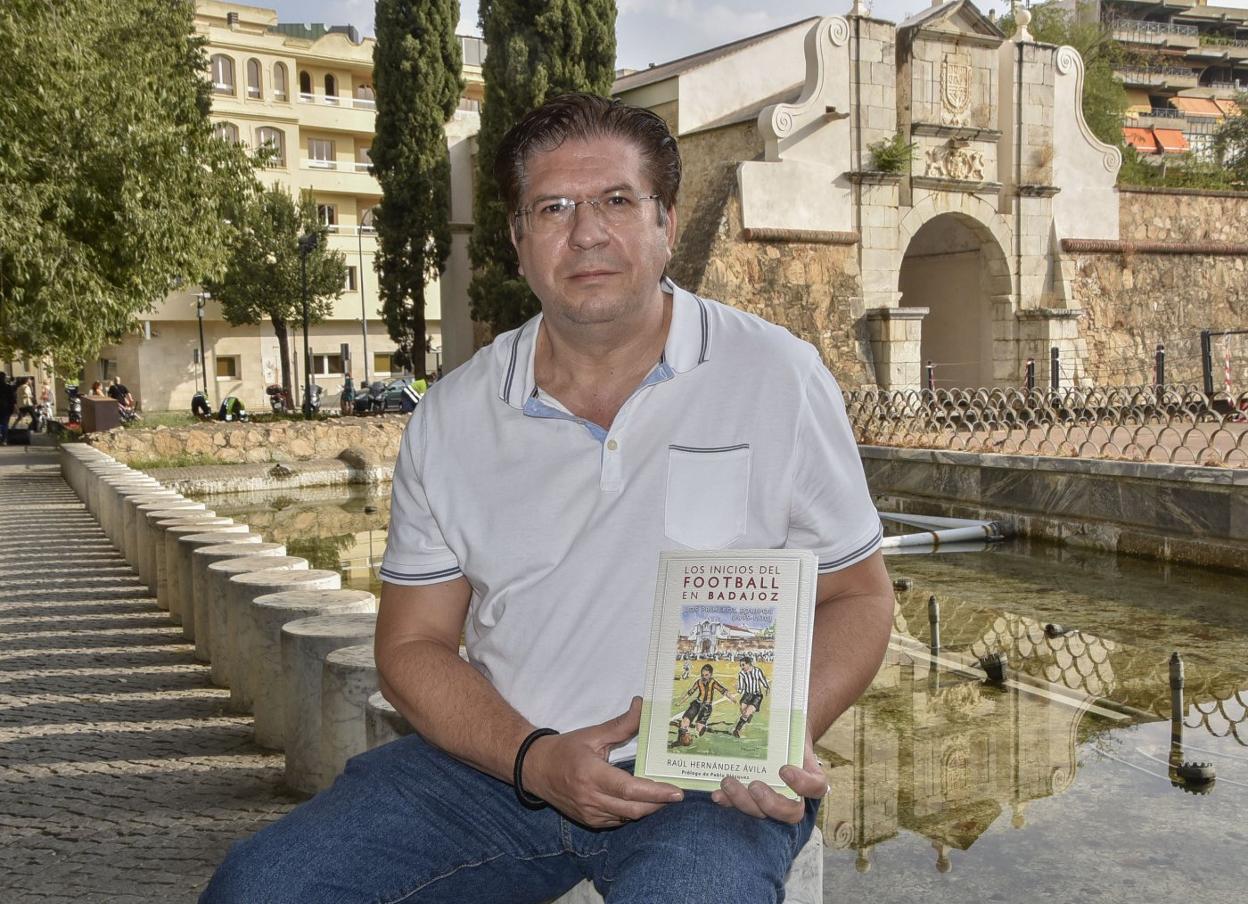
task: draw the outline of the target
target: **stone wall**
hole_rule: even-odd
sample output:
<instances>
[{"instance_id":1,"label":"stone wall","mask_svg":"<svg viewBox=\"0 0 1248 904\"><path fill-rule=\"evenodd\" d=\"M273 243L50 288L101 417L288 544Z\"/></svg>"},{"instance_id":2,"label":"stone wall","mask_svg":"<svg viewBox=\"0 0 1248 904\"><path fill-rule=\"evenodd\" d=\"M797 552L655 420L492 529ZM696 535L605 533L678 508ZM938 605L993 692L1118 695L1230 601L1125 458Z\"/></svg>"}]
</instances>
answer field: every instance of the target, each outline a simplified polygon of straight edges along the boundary
<instances>
[{"instance_id":1,"label":"stone wall","mask_svg":"<svg viewBox=\"0 0 1248 904\"><path fill-rule=\"evenodd\" d=\"M1125 246L1116 251L1076 252L1067 255L1074 265L1071 287L1076 305L1083 309L1077 326L1088 351L1083 376L1097 384L1120 385L1152 383L1156 345L1166 346L1166 382L1197 384L1202 380L1199 331L1243 329L1248 322L1248 245L1248 193L1181 192L1159 189L1121 191L1121 241L1144 246L1140 248ZM1240 390L1248 386L1248 373L1234 375ZM1184 245L1205 245L1185 252ZM1217 362L1218 380L1221 384L1221 362ZM1209 242L1228 247L1210 249Z\"/></svg>"},{"instance_id":2,"label":"stone wall","mask_svg":"<svg viewBox=\"0 0 1248 904\"><path fill-rule=\"evenodd\" d=\"M87 435L87 442L124 463L140 462L189 456L210 456L222 463L305 461L336 458L347 449L365 450L383 460L395 460L408 416L387 415L367 418L348 417L322 421L230 422L209 422L183 427L128 428Z\"/></svg>"}]
</instances>

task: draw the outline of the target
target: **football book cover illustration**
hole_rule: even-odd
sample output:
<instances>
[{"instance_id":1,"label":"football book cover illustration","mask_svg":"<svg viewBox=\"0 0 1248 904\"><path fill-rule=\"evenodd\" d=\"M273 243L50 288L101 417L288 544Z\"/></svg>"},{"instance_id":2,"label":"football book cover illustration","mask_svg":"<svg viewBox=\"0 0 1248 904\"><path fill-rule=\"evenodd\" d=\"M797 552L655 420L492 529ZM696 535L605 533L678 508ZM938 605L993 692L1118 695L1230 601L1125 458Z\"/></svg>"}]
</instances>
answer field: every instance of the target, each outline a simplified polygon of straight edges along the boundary
<instances>
[{"instance_id":1,"label":"football book cover illustration","mask_svg":"<svg viewBox=\"0 0 1248 904\"><path fill-rule=\"evenodd\" d=\"M802 763L817 559L811 553L793 550L735 550L720 552L668 552L661 555L654 607L636 774L697 790L713 790L727 774L745 781L762 780L790 797L795 796L778 776L781 765Z\"/></svg>"}]
</instances>

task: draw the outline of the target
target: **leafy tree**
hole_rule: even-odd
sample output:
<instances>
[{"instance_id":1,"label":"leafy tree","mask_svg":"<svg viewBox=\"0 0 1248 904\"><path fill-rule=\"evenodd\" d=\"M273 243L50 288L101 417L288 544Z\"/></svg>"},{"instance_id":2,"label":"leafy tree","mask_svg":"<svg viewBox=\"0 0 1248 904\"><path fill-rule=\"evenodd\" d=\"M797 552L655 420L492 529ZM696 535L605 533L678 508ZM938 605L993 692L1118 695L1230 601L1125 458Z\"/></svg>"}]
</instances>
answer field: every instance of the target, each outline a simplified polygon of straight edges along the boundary
<instances>
[{"instance_id":1,"label":"leafy tree","mask_svg":"<svg viewBox=\"0 0 1248 904\"><path fill-rule=\"evenodd\" d=\"M342 294L347 272L344 254L326 249L325 237L329 230L317 221L315 202L307 192L297 202L283 188L275 186L264 191L240 209L230 243L224 274L220 279L205 281L205 287L221 304L224 317L232 325L255 324L268 317L279 344L282 380L288 398L293 399L288 336L291 321L302 322L303 301L299 237L314 232L318 237L317 247L307 257L308 314L310 323L320 322L332 312L332 301Z\"/></svg>"},{"instance_id":2,"label":"leafy tree","mask_svg":"<svg viewBox=\"0 0 1248 904\"><path fill-rule=\"evenodd\" d=\"M1236 103L1240 112L1236 115L1227 117L1220 125L1214 137L1214 146L1217 157L1227 177L1239 186L1248 185L1248 93L1241 93L1236 96Z\"/></svg>"},{"instance_id":3,"label":"leafy tree","mask_svg":"<svg viewBox=\"0 0 1248 904\"><path fill-rule=\"evenodd\" d=\"M378 0L376 11L377 44L373 55L377 110L376 132L371 151L373 168L384 194L375 222L379 238L377 264L383 313L390 337L397 343L396 359L419 375L424 373L426 343L424 289L443 269L450 250L450 167L444 125L452 117L462 93L462 52L454 31L460 13L457 0Z\"/></svg>"},{"instance_id":4,"label":"leafy tree","mask_svg":"<svg viewBox=\"0 0 1248 904\"><path fill-rule=\"evenodd\" d=\"M614 78L616 8L613 0L481 0L480 22L488 52L483 68L485 94L478 144L478 159L474 203L474 228L469 247L474 274L469 290L473 317L499 332L516 327L538 311L539 304L518 272L518 262L509 238L508 218L493 171L494 159L504 133L526 113L559 94L575 91L609 94Z\"/></svg>"},{"instance_id":5,"label":"leafy tree","mask_svg":"<svg viewBox=\"0 0 1248 904\"><path fill-rule=\"evenodd\" d=\"M1037 42L1058 45L1070 45L1079 52L1085 64L1085 74L1082 97L1084 117L1093 133L1102 141L1119 147L1123 146L1122 117L1128 106L1124 87L1114 76L1114 69L1123 61L1123 47L1113 37L1110 28L1098 19L1093 4L1079 0L1074 13L1054 0L1031 8L1032 16L1029 31ZM1012 15L1006 15L997 23L1009 37L1017 30Z\"/></svg>"},{"instance_id":6,"label":"leafy tree","mask_svg":"<svg viewBox=\"0 0 1248 904\"><path fill-rule=\"evenodd\" d=\"M193 3L162 0L77 0L67 4L40 0L5 0L0 10L0 168L0 356L54 357L63 367L77 369L103 346L135 327L136 317L164 297L178 278L194 280L221 267L228 226L224 214L256 184L245 151L214 137L208 118L207 60L193 26Z\"/></svg>"}]
</instances>

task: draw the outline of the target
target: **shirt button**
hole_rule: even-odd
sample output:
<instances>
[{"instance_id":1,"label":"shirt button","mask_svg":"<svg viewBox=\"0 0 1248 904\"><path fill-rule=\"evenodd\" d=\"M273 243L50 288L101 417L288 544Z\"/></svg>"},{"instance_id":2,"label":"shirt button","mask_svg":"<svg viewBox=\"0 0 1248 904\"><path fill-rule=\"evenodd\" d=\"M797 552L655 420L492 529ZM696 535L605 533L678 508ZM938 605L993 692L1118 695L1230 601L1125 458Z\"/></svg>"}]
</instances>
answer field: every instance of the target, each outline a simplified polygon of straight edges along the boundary
<instances>
[{"instance_id":1,"label":"shirt button","mask_svg":"<svg viewBox=\"0 0 1248 904\"><path fill-rule=\"evenodd\" d=\"M607 446L608 450L613 451L618 450L618 444L616 440L612 439L607 442Z\"/></svg>"}]
</instances>

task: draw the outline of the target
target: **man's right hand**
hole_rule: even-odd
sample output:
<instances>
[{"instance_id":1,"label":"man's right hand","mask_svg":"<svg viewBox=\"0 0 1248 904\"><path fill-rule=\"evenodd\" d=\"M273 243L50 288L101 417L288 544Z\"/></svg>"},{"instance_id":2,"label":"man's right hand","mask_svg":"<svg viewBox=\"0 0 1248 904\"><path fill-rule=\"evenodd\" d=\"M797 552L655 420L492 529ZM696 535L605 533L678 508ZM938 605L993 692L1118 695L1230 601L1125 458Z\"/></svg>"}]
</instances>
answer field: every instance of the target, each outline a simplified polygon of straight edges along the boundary
<instances>
[{"instance_id":1,"label":"man's right hand","mask_svg":"<svg viewBox=\"0 0 1248 904\"><path fill-rule=\"evenodd\" d=\"M525 790L541 798L572 820L591 828L610 828L645 817L666 805L683 800L683 792L675 786L637 777L608 763L607 758L611 750L637 735L640 723L641 697L634 697L629 709L619 716L603 723L562 734L543 737L534 742L525 757L522 779Z\"/></svg>"}]
</instances>

